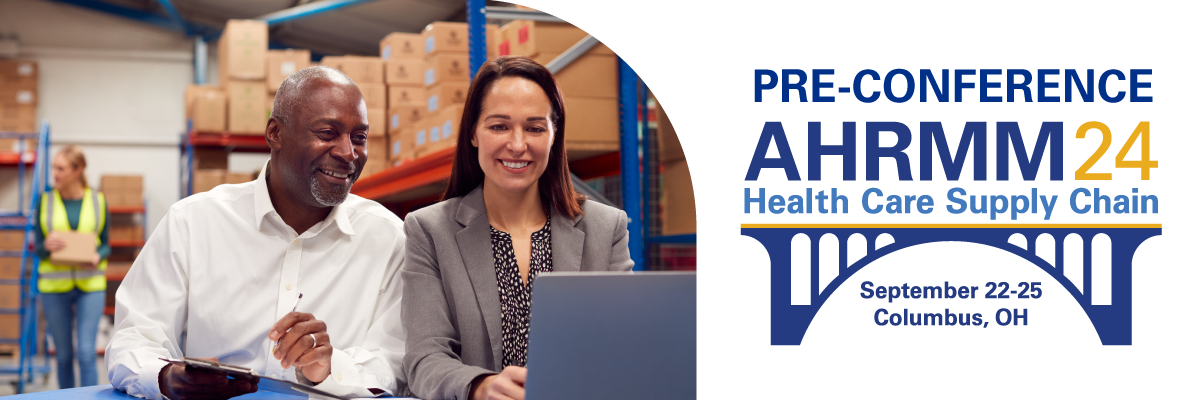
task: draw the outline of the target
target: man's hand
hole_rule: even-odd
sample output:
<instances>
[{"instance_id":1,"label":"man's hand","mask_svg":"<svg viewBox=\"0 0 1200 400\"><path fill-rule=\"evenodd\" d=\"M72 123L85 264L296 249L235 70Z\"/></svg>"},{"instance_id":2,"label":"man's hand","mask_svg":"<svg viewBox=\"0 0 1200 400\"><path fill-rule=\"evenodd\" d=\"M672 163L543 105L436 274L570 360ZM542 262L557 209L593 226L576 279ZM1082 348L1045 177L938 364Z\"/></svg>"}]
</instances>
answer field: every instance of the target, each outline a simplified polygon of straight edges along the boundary
<instances>
[{"instance_id":1,"label":"man's hand","mask_svg":"<svg viewBox=\"0 0 1200 400\"><path fill-rule=\"evenodd\" d=\"M44 245L47 251L52 252L56 252L61 250L66 247L66 243L57 232L52 232L45 238Z\"/></svg>"},{"instance_id":2,"label":"man's hand","mask_svg":"<svg viewBox=\"0 0 1200 400\"><path fill-rule=\"evenodd\" d=\"M240 377L231 380L224 374L199 369L178 364L168 364L159 373L159 389L162 394L172 400L209 399L226 399L257 391L258 378L244 378ZM204 358L216 362L217 358Z\"/></svg>"},{"instance_id":3,"label":"man's hand","mask_svg":"<svg viewBox=\"0 0 1200 400\"><path fill-rule=\"evenodd\" d=\"M477 381L473 384L470 396L472 400L524 400L525 386L527 369L523 367L513 366L506 366L500 374L487 376Z\"/></svg>"},{"instance_id":4,"label":"man's hand","mask_svg":"<svg viewBox=\"0 0 1200 400\"><path fill-rule=\"evenodd\" d=\"M322 382L330 375L331 367L332 348L325 322L316 319L311 313L291 312L276 322L269 335L270 340L279 340L279 346L274 350L273 355L276 359L281 360L281 367L286 368L294 365L309 381L318 384Z\"/></svg>"}]
</instances>

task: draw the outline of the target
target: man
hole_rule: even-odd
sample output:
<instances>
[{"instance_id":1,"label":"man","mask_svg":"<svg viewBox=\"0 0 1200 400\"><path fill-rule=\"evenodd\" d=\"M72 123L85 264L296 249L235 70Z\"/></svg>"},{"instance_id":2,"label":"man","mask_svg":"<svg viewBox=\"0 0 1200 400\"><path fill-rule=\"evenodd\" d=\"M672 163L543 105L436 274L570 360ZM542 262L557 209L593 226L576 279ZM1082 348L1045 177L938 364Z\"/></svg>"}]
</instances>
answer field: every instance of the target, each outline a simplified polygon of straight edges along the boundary
<instances>
[{"instance_id":1,"label":"man","mask_svg":"<svg viewBox=\"0 0 1200 400\"><path fill-rule=\"evenodd\" d=\"M116 332L106 351L109 376L113 386L132 395L147 398L228 398L257 390L256 381L236 379L164 362L161 358L204 357L255 369L260 375L298 381L338 395L403 394L393 369L403 356L404 344L398 316L401 289L398 274L405 243L401 220L381 205L348 193L367 160L366 140L368 128L365 103L359 88L343 74L328 67L312 67L292 74L280 87L265 136L272 156L255 182L224 186L177 201L161 221L116 294Z\"/></svg>"}]
</instances>

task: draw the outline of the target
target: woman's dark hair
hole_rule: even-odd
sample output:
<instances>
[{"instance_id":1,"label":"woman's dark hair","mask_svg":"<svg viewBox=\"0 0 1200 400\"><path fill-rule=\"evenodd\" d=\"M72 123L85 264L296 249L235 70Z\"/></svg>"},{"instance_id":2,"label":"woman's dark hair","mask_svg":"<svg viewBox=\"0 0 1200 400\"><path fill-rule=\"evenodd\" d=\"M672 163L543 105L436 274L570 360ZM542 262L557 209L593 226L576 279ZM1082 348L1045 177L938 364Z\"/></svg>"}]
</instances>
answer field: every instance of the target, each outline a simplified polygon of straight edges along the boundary
<instances>
[{"instance_id":1,"label":"woman's dark hair","mask_svg":"<svg viewBox=\"0 0 1200 400\"><path fill-rule=\"evenodd\" d=\"M564 145L565 127L565 108L564 99L551 72L543 66L526 57L516 56L504 56L484 63L477 73L469 88L459 129L458 138L449 184L441 200L467 195L484 181L484 174L478 161L478 148L470 144L481 116L485 96L496 81L505 77L518 77L530 80L540 86L550 100L552 125L554 130L554 141L550 149L548 164L538 182L538 189L541 197L548 206L562 214L574 218L582 213L582 203L587 199L575 191L570 177Z\"/></svg>"}]
</instances>

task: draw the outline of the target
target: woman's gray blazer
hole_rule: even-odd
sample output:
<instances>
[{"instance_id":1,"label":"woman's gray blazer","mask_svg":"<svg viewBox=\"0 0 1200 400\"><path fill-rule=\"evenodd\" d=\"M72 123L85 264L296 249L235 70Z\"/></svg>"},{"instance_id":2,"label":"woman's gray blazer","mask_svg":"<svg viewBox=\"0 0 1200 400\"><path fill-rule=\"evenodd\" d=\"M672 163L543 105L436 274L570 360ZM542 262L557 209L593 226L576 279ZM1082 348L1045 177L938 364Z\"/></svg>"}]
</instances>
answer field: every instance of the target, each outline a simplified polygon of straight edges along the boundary
<instances>
[{"instance_id":1,"label":"woman's gray blazer","mask_svg":"<svg viewBox=\"0 0 1200 400\"><path fill-rule=\"evenodd\" d=\"M408 214L404 224L407 242L401 273L404 294L401 315L407 342L401 377L415 395L423 399L468 400L471 382L480 375L497 373L502 370L501 309L488 220L481 186L464 196L450 199ZM630 271L633 266L627 242L627 217L624 211L588 200L584 203L582 216L570 219L553 212L551 216L551 247L553 271Z\"/></svg>"}]
</instances>

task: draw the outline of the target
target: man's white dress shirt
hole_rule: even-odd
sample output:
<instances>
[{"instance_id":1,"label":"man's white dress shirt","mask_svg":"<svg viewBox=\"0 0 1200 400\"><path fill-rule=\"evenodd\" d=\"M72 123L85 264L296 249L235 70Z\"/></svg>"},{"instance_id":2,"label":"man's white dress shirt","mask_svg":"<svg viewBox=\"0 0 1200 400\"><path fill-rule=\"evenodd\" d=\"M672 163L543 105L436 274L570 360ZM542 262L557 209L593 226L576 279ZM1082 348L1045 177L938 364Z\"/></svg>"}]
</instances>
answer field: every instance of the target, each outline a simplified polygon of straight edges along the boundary
<instances>
[{"instance_id":1,"label":"man's white dress shirt","mask_svg":"<svg viewBox=\"0 0 1200 400\"><path fill-rule=\"evenodd\" d=\"M401 219L377 203L351 194L322 221L299 235L282 220L273 206L266 186L266 167L257 180L248 183L223 185L174 203L152 234L116 294L115 334L107 348L106 361L112 386L135 396L154 399L161 398L157 375L166 363L158 358L215 357L222 362L248 367L266 376L297 381L295 366L284 370L271 353L274 342L267 337L271 326L291 310L299 292L304 295L297 309L325 322L333 350L330 376L315 387L339 395L371 396L370 387L398 395L396 373L405 349L399 314L386 312L401 301L400 268L405 242Z\"/></svg>"}]
</instances>

